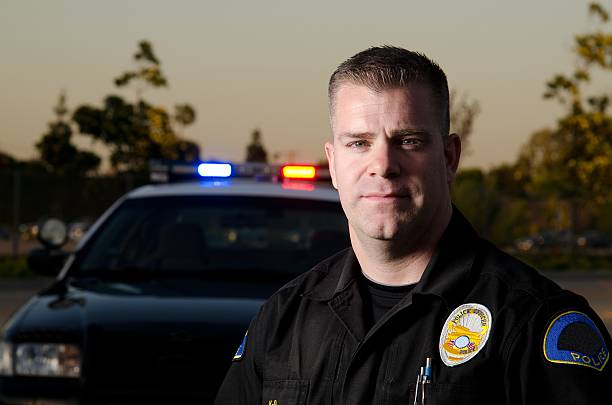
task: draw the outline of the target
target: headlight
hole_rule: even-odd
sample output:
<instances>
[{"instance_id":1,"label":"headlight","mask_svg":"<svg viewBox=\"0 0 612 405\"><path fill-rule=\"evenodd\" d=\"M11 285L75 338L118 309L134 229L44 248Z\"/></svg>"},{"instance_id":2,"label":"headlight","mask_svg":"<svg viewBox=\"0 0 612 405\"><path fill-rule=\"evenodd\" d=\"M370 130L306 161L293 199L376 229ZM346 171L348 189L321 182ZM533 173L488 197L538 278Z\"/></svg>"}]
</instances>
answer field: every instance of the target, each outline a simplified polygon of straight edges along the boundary
<instances>
[{"instance_id":1,"label":"headlight","mask_svg":"<svg viewBox=\"0 0 612 405\"><path fill-rule=\"evenodd\" d=\"M16 345L15 356L15 374L25 376L64 377L70 377L77 378L80 376L81 364L81 357L80 350L76 345L60 344L47 344L26 343Z\"/></svg>"},{"instance_id":2,"label":"headlight","mask_svg":"<svg viewBox=\"0 0 612 405\"><path fill-rule=\"evenodd\" d=\"M0 342L0 376L9 376L13 375L12 358L13 358L12 353L12 344L4 342Z\"/></svg>"}]
</instances>

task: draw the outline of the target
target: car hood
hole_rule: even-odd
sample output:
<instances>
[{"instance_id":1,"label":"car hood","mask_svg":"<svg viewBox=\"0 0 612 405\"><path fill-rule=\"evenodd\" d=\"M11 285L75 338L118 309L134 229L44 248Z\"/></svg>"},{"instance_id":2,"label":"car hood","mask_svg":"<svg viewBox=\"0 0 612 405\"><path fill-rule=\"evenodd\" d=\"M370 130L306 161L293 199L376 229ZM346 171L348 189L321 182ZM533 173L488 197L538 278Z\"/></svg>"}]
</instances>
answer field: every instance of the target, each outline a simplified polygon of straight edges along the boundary
<instances>
[{"instance_id":1,"label":"car hood","mask_svg":"<svg viewBox=\"0 0 612 405\"><path fill-rule=\"evenodd\" d=\"M201 403L211 402L249 325L264 300L276 287L235 283L228 284L189 280L105 281L93 279L79 279L58 283L34 297L13 318L5 328L4 338L13 342L75 343L83 350L82 372L85 377L87 391L96 398L125 398L135 392L155 397L166 395L195 395Z\"/></svg>"},{"instance_id":2,"label":"car hood","mask_svg":"<svg viewBox=\"0 0 612 405\"><path fill-rule=\"evenodd\" d=\"M135 330L155 333L197 331L204 332L211 337L217 334L226 336L244 331L265 299L254 294L236 294L240 287L197 280L123 281L77 279L56 285L32 298L7 326L4 335L14 341L79 341L86 338L87 333L93 329L112 330Z\"/></svg>"}]
</instances>

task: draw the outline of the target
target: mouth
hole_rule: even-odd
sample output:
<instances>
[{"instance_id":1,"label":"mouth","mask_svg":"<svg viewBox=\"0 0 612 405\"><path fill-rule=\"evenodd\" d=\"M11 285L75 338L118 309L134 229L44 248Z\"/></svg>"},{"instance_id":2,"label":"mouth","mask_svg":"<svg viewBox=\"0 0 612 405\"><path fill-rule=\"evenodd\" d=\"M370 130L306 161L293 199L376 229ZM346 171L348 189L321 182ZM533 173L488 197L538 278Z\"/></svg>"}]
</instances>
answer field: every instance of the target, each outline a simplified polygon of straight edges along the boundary
<instances>
[{"instance_id":1,"label":"mouth","mask_svg":"<svg viewBox=\"0 0 612 405\"><path fill-rule=\"evenodd\" d=\"M408 198L410 196L405 193L367 193L360 196L364 199L368 201L383 201L381 202L390 201L394 201Z\"/></svg>"}]
</instances>

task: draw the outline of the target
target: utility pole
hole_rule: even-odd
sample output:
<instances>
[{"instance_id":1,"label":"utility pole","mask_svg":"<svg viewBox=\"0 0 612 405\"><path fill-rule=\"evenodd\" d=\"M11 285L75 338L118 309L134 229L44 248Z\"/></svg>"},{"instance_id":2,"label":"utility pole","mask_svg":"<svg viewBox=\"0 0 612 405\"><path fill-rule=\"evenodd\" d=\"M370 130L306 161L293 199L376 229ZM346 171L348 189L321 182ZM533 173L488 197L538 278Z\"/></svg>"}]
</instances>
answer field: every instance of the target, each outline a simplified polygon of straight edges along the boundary
<instances>
[{"instance_id":1,"label":"utility pole","mask_svg":"<svg viewBox=\"0 0 612 405\"><path fill-rule=\"evenodd\" d=\"M12 245L12 254L13 258L17 258L19 254L20 232L19 233L20 211L21 189L21 175L19 167L15 167L13 173L13 218Z\"/></svg>"}]
</instances>

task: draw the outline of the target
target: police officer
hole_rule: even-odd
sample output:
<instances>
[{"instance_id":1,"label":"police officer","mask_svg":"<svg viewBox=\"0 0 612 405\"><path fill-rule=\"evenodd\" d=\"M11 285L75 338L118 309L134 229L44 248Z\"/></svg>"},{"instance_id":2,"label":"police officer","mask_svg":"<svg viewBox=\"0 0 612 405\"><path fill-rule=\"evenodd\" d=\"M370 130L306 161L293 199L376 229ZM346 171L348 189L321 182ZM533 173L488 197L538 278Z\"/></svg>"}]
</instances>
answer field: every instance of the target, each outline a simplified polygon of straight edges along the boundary
<instances>
[{"instance_id":1,"label":"police officer","mask_svg":"<svg viewBox=\"0 0 612 405\"><path fill-rule=\"evenodd\" d=\"M481 238L451 202L449 188L458 167L461 147L457 134L449 134L449 97L446 77L441 68L422 54L387 46L367 49L342 63L329 79L329 101L333 140L325 145L332 178L347 217L352 247L331 257L283 287L264 304L250 326L217 397L216 404L300 405L305 404L539 404L562 403L579 404L610 403L607 390L612 382L609 361L610 336L602 322L582 297L565 290Z\"/></svg>"}]
</instances>

